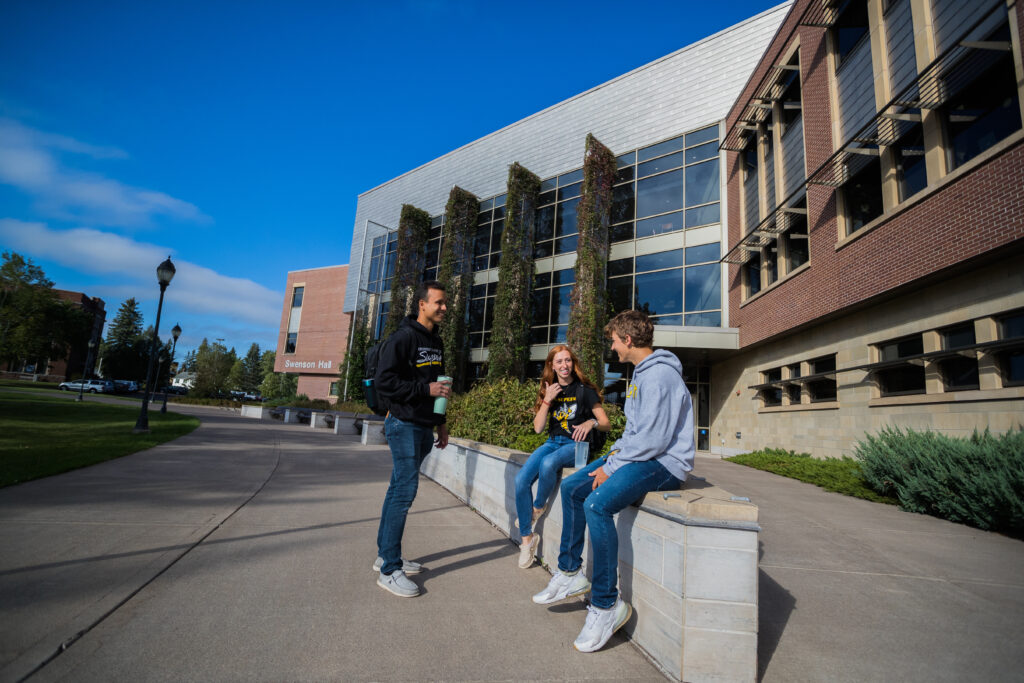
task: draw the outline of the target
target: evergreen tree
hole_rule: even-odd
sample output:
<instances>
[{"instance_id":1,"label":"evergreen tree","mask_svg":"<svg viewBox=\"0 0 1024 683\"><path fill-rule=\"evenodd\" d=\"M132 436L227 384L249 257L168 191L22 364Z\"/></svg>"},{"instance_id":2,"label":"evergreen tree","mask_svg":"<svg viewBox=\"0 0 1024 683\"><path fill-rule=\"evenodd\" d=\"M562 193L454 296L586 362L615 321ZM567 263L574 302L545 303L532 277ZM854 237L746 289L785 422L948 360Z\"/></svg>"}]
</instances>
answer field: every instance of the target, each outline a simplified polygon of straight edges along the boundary
<instances>
[{"instance_id":1,"label":"evergreen tree","mask_svg":"<svg viewBox=\"0 0 1024 683\"><path fill-rule=\"evenodd\" d=\"M259 344L253 343L250 347L243 361L241 389L247 392L254 393L258 391L264 375Z\"/></svg>"},{"instance_id":2,"label":"evergreen tree","mask_svg":"<svg viewBox=\"0 0 1024 683\"><path fill-rule=\"evenodd\" d=\"M131 346L143 332L143 317L138 304L135 298L129 298L122 303L114 319L108 328L105 344L109 346Z\"/></svg>"}]
</instances>

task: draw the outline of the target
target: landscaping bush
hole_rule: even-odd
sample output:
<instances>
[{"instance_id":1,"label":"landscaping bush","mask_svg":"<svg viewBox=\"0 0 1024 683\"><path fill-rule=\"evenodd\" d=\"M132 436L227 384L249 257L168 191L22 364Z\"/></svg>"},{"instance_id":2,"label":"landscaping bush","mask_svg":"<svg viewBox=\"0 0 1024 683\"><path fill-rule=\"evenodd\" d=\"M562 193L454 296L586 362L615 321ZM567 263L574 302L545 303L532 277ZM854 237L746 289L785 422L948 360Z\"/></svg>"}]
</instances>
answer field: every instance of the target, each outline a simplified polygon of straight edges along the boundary
<instances>
[{"instance_id":1,"label":"landscaping bush","mask_svg":"<svg viewBox=\"0 0 1024 683\"><path fill-rule=\"evenodd\" d=\"M537 381L530 381L522 383L510 377L488 382L479 383L468 392L456 396L449 402L448 413L451 435L457 437L527 452L531 452L547 440L547 431L536 435L533 430L533 406L537 393ZM605 450L621 435L625 425L625 416L618 406L606 403L604 407L612 424ZM592 454L592 460L600 454Z\"/></svg>"},{"instance_id":2,"label":"landscaping bush","mask_svg":"<svg viewBox=\"0 0 1024 683\"><path fill-rule=\"evenodd\" d=\"M919 432L887 426L875 436L867 435L854 449L861 462L865 479L878 491L896 497L903 509L932 515L984 529L1024 534L1024 429L1019 428L995 437L987 429L982 433L975 431L970 438L957 438L930 431Z\"/></svg>"},{"instance_id":3,"label":"landscaping bush","mask_svg":"<svg viewBox=\"0 0 1024 683\"><path fill-rule=\"evenodd\" d=\"M726 458L724 459L743 465L813 484L827 490L876 502L895 504L896 500L892 497L881 495L870 487L864 477L859 462L849 457L817 459L806 453L797 453L783 449L766 448L761 450Z\"/></svg>"}]
</instances>

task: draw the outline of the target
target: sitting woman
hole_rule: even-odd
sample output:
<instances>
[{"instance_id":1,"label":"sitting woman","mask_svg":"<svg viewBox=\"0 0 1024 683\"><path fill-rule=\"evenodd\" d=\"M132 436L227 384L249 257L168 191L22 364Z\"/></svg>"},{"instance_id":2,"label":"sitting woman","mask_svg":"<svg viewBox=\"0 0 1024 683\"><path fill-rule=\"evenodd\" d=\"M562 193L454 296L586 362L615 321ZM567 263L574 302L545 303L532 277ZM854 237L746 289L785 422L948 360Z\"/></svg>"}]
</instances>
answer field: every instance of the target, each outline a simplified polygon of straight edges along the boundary
<instances>
[{"instance_id":1,"label":"sitting woman","mask_svg":"<svg viewBox=\"0 0 1024 683\"><path fill-rule=\"evenodd\" d=\"M517 522L522 535L522 542L518 563L520 568L530 568L540 547L540 535L532 528L544 511L561 468L574 465L575 442L585 441L593 428L607 432L612 426L602 406L603 399L600 390L581 373L576 355L566 346L559 345L552 348L547 355L535 404L534 430L540 434L547 424L549 439L532 453L517 475L515 483L517 515ZM538 481L536 496L531 495L533 481Z\"/></svg>"}]
</instances>

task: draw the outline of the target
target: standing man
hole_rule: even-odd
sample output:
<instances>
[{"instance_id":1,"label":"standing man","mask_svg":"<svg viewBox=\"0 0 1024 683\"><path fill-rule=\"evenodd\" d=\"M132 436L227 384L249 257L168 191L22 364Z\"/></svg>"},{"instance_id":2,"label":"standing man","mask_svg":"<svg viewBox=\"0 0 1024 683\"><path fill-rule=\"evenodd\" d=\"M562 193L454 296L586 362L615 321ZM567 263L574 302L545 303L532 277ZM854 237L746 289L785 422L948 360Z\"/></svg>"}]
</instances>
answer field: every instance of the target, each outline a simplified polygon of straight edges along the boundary
<instances>
[{"instance_id":1,"label":"standing man","mask_svg":"<svg viewBox=\"0 0 1024 683\"><path fill-rule=\"evenodd\" d=\"M385 433L393 458L393 471L382 509L377 541L379 554L373 568L379 572L376 584L401 597L419 596L419 587L406 575L420 573L421 564L402 560L401 545L407 514L417 493L420 466L435 444L440 448L447 447L448 437L445 415L433 412L434 398L450 396L450 385L436 380L444 373L443 344L437 329L446 312L445 289L440 282L430 281L418 285L413 298L419 313L405 317L398 330L386 341L380 352L375 383L378 394L389 402L389 412L385 420ZM433 432L437 426L436 442Z\"/></svg>"},{"instance_id":2,"label":"standing man","mask_svg":"<svg viewBox=\"0 0 1024 683\"><path fill-rule=\"evenodd\" d=\"M619 597L617 588L618 538L612 516L649 492L679 489L693 466L695 451L691 397L684 383L681 364L676 356L666 351L652 349L653 325L644 313L634 310L620 312L604 329L620 361L635 364L634 377L628 388L624 409L627 421L622 437L613 444L609 453L564 480L560 487L563 519L558 569L545 589L532 598L536 604L552 604L591 591L591 599L584 627L573 644L578 651L587 652L599 650L630 617L632 608ZM592 587L581 571L584 531L589 527L593 552Z\"/></svg>"}]
</instances>

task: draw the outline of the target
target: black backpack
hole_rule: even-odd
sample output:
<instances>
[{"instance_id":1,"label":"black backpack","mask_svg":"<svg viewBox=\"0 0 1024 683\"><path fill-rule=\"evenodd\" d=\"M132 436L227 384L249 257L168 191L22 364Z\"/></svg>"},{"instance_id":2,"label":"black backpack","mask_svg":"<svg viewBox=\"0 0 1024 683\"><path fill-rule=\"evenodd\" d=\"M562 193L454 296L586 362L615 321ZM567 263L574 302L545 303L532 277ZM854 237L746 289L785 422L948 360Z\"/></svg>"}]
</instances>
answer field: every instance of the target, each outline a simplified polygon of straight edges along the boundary
<instances>
[{"instance_id":1,"label":"black backpack","mask_svg":"<svg viewBox=\"0 0 1024 683\"><path fill-rule=\"evenodd\" d=\"M365 358L365 372L366 376L363 380L363 389L367 405L375 414L383 416L389 412L390 402L376 391L375 380L381 350L390 337L387 339L379 341L368 349Z\"/></svg>"},{"instance_id":2,"label":"black backpack","mask_svg":"<svg viewBox=\"0 0 1024 683\"><path fill-rule=\"evenodd\" d=\"M590 445L590 451L589 460L592 461L600 455L607 443L608 433L595 428L590 430L587 439ZM576 403L579 409L583 410L585 390L583 383L578 381L576 389ZM593 414L592 410L586 409L587 415L577 423L580 424L588 420L597 418Z\"/></svg>"}]
</instances>

